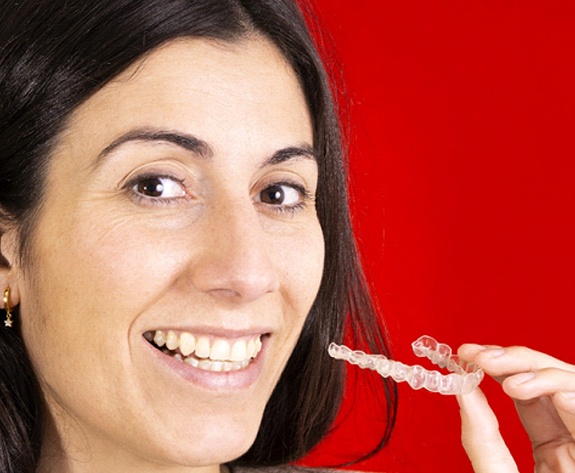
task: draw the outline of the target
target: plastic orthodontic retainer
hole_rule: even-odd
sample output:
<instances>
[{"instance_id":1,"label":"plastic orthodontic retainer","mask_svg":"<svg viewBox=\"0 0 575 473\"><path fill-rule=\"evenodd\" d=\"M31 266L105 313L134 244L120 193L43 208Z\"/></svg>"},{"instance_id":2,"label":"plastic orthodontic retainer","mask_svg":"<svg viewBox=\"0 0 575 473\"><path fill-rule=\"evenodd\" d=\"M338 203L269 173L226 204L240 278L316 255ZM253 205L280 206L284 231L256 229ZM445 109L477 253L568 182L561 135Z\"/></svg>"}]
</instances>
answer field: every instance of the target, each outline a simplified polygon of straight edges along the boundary
<instances>
[{"instance_id":1,"label":"plastic orthodontic retainer","mask_svg":"<svg viewBox=\"0 0 575 473\"><path fill-rule=\"evenodd\" d=\"M332 358L346 361L363 369L368 369L378 372L383 378L391 377L397 382L406 381L413 389L417 390L422 388L432 392L448 395L465 394L470 392L479 385L484 375L483 371L477 365L465 362L456 355L452 355L452 350L448 345L437 342L434 338L424 335L412 343L412 349L416 356L428 358L432 363L437 365L441 368L445 368L452 373L445 376L438 371L429 371L419 365L410 366L398 361L391 360L382 355L369 355L361 351L353 351L346 346L331 343L328 349L329 354Z\"/></svg>"}]
</instances>

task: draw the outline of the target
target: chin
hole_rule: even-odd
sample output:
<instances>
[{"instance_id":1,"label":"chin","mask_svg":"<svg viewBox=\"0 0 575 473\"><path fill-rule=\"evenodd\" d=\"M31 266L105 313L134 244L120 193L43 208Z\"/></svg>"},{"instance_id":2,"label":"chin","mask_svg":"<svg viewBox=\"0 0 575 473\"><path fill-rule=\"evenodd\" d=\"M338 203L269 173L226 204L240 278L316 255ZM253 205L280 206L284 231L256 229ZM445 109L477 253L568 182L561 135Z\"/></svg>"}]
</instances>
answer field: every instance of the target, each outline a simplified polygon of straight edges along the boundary
<instances>
[{"instance_id":1,"label":"chin","mask_svg":"<svg viewBox=\"0 0 575 473\"><path fill-rule=\"evenodd\" d=\"M201 428L194 422L194 432L181 432L176 438L172 437L162 439L159 456L166 459L160 463L172 463L196 467L227 463L240 457L247 452L254 442L258 432L260 422L246 421L231 422L227 418L223 423L216 420L209 426L205 425Z\"/></svg>"}]
</instances>

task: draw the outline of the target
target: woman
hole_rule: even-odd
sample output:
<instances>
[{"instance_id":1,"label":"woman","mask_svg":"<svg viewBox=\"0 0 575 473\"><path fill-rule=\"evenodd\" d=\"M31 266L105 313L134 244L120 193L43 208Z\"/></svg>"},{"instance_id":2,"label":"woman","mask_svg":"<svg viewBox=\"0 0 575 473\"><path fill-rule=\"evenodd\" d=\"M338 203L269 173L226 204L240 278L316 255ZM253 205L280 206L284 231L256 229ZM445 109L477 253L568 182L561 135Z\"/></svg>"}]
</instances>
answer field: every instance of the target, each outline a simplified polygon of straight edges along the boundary
<instances>
[{"instance_id":1,"label":"woman","mask_svg":"<svg viewBox=\"0 0 575 473\"><path fill-rule=\"evenodd\" d=\"M345 196L345 180L336 118L326 77L298 9L289 1L64 1L7 1L0 9L0 121L1 282L4 293L7 325L1 333L2 471L218 471L221 466L270 466L300 458L325 435L337 410L342 385L340 367L327 359L327 343L341 340L345 324L355 327L355 343L386 354L385 337L379 334L354 249ZM491 471L477 460L490 444L477 446L477 424L491 418L478 393L462 400L469 452L479 471ZM512 361L493 367L480 347L467 347L462 355L479 363L490 373L506 375L525 370L512 353L499 359ZM394 420L395 390L385 383L389 419L384 444ZM536 353L533 358L543 366L554 364Z\"/></svg>"},{"instance_id":2,"label":"woman","mask_svg":"<svg viewBox=\"0 0 575 473\"><path fill-rule=\"evenodd\" d=\"M350 230L338 132L328 83L299 11L292 2L176 1L4 2L1 11L1 128L2 287L14 325L2 331L3 467L4 471L179 471L197 467L212 471L225 462L255 466L279 464L301 457L324 436L336 412L341 391L341 374L328 358L327 343L341 339L346 316L364 333L377 334L376 323L359 269ZM394 389L386 384L390 430L393 423ZM373 349L386 350L382 337L372 336Z\"/></svg>"}]
</instances>

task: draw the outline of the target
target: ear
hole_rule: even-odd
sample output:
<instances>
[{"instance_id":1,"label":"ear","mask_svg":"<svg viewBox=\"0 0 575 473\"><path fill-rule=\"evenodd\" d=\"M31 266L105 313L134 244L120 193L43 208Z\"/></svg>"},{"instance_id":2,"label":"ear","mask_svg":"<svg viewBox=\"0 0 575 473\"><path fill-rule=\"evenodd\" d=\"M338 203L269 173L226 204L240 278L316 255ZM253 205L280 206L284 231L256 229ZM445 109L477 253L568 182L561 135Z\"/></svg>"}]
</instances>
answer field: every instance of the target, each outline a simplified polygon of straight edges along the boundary
<instances>
[{"instance_id":1,"label":"ear","mask_svg":"<svg viewBox=\"0 0 575 473\"><path fill-rule=\"evenodd\" d=\"M18 305L20 297L19 292L19 262L18 251L19 247L18 240L18 233L15 227L5 227L0 225L0 293L3 293L6 288L10 287L10 300L9 302L11 307Z\"/></svg>"}]
</instances>

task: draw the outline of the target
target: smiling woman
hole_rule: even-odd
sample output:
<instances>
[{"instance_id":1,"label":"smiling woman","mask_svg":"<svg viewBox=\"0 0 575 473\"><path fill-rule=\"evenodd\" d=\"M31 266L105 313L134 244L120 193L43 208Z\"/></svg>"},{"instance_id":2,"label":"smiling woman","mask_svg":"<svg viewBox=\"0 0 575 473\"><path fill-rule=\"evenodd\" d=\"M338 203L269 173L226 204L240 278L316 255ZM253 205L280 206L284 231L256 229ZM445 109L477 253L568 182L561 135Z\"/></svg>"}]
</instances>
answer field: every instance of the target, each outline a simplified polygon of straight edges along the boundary
<instances>
[{"instance_id":1,"label":"smiling woman","mask_svg":"<svg viewBox=\"0 0 575 473\"><path fill-rule=\"evenodd\" d=\"M103 88L76 109L53 151L42 206L36 218L31 265L17 283L22 319L22 334L45 397L53 439L67 431L66 444L81 452L83 444L95 445L124 472L144 458L163 464L176 457L184 464L217 464L242 455L253 442L267 401L295 345L319 287L323 265L323 238L313 200L317 186L317 162L299 153L290 156L282 151L302 142L309 149L313 140L311 122L298 81L274 46L263 38L252 38L224 47L203 39L183 40L163 46ZM191 136L192 131L198 138L186 138L186 146L166 140L165 136ZM145 135L135 131L143 126L156 130L173 130ZM92 463L98 454L90 448Z\"/></svg>"},{"instance_id":2,"label":"smiling woman","mask_svg":"<svg viewBox=\"0 0 575 473\"><path fill-rule=\"evenodd\" d=\"M5 291L5 309L15 323L0 332L0 470L13 472L154 471L217 471L223 463L232 468L278 465L300 458L322 439L336 415L342 390L342 367L326 353L330 341L341 342L345 325L357 328L354 345L388 353L358 263L347 210L344 165L335 112L326 76L299 9L292 1L81 0L77 1L5 1L0 8L0 282ZM380 445L387 441L394 419L395 389L385 381L389 420Z\"/></svg>"}]
</instances>

